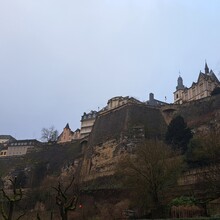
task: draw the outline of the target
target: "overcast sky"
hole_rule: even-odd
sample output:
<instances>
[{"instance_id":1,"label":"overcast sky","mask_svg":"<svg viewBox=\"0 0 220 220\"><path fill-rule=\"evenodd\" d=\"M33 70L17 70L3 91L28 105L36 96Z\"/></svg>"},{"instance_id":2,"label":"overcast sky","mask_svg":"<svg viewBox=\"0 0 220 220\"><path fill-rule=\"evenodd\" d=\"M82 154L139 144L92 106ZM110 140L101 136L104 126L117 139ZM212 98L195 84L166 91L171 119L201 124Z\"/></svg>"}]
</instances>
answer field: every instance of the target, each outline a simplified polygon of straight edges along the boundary
<instances>
[{"instance_id":1,"label":"overcast sky","mask_svg":"<svg viewBox=\"0 0 220 220\"><path fill-rule=\"evenodd\" d=\"M197 80L199 71L204 69L205 59L218 78L220 70L220 1L206 0L87 0L0 0L0 94L1 98L0 115L0 134L7 134L19 139L41 138L41 128L53 125L60 133L68 121L72 130L76 130L80 125L81 114L104 107L109 99L115 96L132 96L142 101L148 100L149 93L153 92L156 99L164 101L166 96L168 102L172 103L179 70L186 86L191 86L192 82Z\"/></svg>"}]
</instances>

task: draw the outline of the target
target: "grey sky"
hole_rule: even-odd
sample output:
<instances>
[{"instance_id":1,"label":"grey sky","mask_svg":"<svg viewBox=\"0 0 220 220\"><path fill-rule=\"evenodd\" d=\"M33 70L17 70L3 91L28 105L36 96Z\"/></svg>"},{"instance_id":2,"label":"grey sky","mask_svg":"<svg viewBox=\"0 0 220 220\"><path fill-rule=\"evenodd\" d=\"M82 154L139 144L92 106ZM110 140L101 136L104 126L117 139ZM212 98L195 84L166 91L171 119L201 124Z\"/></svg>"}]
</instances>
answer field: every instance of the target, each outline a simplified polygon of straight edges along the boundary
<instances>
[{"instance_id":1,"label":"grey sky","mask_svg":"<svg viewBox=\"0 0 220 220\"><path fill-rule=\"evenodd\" d=\"M73 131L79 127L82 113L104 107L109 99L115 96L133 96L142 101L148 99L148 93L153 92L156 98L164 101L165 95L168 102L173 102L173 93L175 89L177 78L180 70L185 86L190 86L192 82L197 80L199 71L204 69L205 58L210 68L219 76L220 66L220 59L219 55L220 47L220 1L207 0L80 0L0 0L0 76L1 82L0 91L1 97L0 120L0 134L9 134L17 138L40 138L41 128L53 125L61 132L67 121Z\"/></svg>"}]
</instances>

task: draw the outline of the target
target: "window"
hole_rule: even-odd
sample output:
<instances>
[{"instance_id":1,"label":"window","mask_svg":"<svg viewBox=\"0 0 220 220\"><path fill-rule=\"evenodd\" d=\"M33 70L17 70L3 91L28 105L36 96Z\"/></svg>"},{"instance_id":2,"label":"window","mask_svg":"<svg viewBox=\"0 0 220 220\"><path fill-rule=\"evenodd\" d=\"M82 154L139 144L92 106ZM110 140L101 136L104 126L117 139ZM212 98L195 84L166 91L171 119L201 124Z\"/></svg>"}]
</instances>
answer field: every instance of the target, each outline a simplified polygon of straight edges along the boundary
<instances>
[{"instance_id":1,"label":"window","mask_svg":"<svg viewBox=\"0 0 220 220\"><path fill-rule=\"evenodd\" d=\"M176 94L176 100L178 98L178 94Z\"/></svg>"}]
</instances>

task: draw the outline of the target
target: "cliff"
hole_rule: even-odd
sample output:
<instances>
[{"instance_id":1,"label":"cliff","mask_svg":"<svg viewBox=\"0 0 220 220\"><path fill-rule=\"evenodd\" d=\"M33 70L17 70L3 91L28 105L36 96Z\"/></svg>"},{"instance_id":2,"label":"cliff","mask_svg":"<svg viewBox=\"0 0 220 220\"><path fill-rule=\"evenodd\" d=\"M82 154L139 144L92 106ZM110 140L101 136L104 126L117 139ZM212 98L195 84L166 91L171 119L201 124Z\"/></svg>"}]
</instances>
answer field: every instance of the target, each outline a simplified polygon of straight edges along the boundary
<instances>
[{"instance_id":1,"label":"cliff","mask_svg":"<svg viewBox=\"0 0 220 220\"><path fill-rule=\"evenodd\" d=\"M150 106L145 104L137 104L129 103L109 111L104 112L99 114L96 120L92 131L88 140L88 145L85 151L82 166L82 178L87 181L98 177L107 176L114 174L118 163L123 154L131 153L138 144L146 138L153 138L151 137L163 138L169 123L175 116L179 115L183 116L189 127L193 129L194 133L202 133L207 132L211 129L215 128L216 129L220 128L220 95L209 97L199 100L179 105L170 104L159 108Z\"/></svg>"},{"instance_id":2,"label":"cliff","mask_svg":"<svg viewBox=\"0 0 220 220\"><path fill-rule=\"evenodd\" d=\"M90 180L102 176L106 176L114 174L116 166L122 155L133 151L137 144L144 140L146 138L151 138L156 137L162 139L166 131L166 123L159 108L152 107L145 104L137 104L129 103L127 104L106 112L99 114L94 125L88 141L88 146L84 156L82 168L82 175L84 180Z\"/></svg>"}]
</instances>

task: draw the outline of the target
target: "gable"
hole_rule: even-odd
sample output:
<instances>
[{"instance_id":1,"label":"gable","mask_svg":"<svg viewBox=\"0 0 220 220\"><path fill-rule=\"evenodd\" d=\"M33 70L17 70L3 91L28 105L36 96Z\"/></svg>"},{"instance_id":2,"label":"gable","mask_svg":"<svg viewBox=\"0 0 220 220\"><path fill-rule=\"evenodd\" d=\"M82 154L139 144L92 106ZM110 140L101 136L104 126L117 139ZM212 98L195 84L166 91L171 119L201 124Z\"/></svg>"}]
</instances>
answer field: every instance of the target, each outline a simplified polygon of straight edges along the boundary
<instances>
[{"instance_id":1,"label":"gable","mask_svg":"<svg viewBox=\"0 0 220 220\"><path fill-rule=\"evenodd\" d=\"M200 72L197 82L198 83L205 80L205 74L201 72Z\"/></svg>"}]
</instances>

